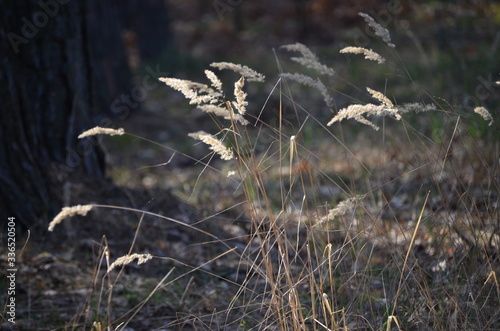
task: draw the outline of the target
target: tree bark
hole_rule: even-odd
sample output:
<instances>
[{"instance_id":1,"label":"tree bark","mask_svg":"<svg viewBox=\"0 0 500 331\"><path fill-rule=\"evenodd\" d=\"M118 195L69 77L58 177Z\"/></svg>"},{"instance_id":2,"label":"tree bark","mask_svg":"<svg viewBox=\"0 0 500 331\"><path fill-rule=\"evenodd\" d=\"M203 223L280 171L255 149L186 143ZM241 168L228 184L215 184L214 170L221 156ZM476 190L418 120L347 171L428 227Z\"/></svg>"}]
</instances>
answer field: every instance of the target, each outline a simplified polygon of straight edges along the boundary
<instances>
[{"instance_id":1,"label":"tree bark","mask_svg":"<svg viewBox=\"0 0 500 331\"><path fill-rule=\"evenodd\" d=\"M170 44L169 21L167 9L165 5L165 1L159 0L128 0L127 5L128 15L127 28L135 33L137 38L137 45L141 61L146 62L157 61L160 56L164 55Z\"/></svg>"},{"instance_id":2,"label":"tree bark","mask_svg":"<svg viewBox=\"0 0 500 331\"><path fill-rule=\"evenodd\" d=\"M51 218L61 209L61 186L66 179L81 175L98 180L104 177L103 155L96 139L78 141L77 136L82 132L96 125L94 118L99 112L108 111L112 101L119 93L130 89L131 79L120 39L119 31L124 24L118 1L109 1L107 8L101 1L37 0L5 1L0 6L0 81L4 84L0 90L1 109L0 132L0 222L5 223L8 216L15 216L17 220L26 226L31 226ZM99 30L95 24L101 24Z\"/></svg>"}]
</instances>

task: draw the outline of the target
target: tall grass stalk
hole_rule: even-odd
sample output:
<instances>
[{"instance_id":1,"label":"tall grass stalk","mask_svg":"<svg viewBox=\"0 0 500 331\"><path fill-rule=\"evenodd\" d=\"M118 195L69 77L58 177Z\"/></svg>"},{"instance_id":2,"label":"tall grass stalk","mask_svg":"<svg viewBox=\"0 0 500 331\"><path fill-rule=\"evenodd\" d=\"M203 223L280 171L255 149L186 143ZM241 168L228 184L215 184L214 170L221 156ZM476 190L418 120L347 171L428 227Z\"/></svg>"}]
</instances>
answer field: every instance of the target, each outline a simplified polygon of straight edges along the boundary
<instances>
[{"instance_id":1,"label":"tall grass stalk","mask_svg":"<svg viewBox=\"0 0 500 331\"><path fill-rule=\"evenodd\" d=\"M112 283L108 279L107 324L126 328L153 294L209 264L235 254L245 275L230 280L207 270L203 273L237 286L224 311L227 321L236 314L240 325L246 325L251 329L307 330L372 329L436 329L500 326L500 317L493 312L500 302L500 289L497 278L500 241L497 233L498 199L491 201L493 195L498 193L498 168L468 132L464 122L471 120L471 110L457 110L431 98L431 103L414 100L399 104L388 86L376 89L364 86L357 89L380 104L358 100L337 110L335 100L337 89L325 83L325 78L336 79L340 74L327 66L304 44L291 44L282 49L301 54L290 59L317 73L323 79L298 73L281 73L271 92L278 100L276 119L272 124L253 112L245 87L247 82L263 82L265 76L245 66L224 62L212 63L211 68L234 71L237 75L230 93L226 94L222 80L211 70L204 71L209 84L164 77L159 80L181 93L199 110L210 115L217 131L190 133L191 137L204 143L211 152L207 162L188 155L223 177L229 172L234 196L241 196L243 201L230 203L226 210L238 209L239 219L249 223L248 235L243 247L230 247L225 240L207 230L169 217L138 209L95 204L65 208L50 225L50 231L66 217L86 215L93 208L112 208L151 216L195 231L222 245L226 251L197 266L188 266L191 270L169 280L172 269L139 305L119 319L112 319ZM318 112L308 109L294 98L294 82L319 90L325 103ZM133 253L133 244L124 259L111 263L107 254L106 263L108 271L134 260L176 259ZM394 48L388 31L367 14L359 13L390 49ZM341 53L363 54L369 59L384 63L382 56L368 49L344 48ZM376 131L359 134L359 127L350 118L377 131L383 119L384 137ZM493 117L485 108L479 107L473 110L492 125ZM429 125L438 116L443 126L436 132L429 132ZM219 197L212 196L203 207L218 216L218 211L209 209ZM183 303L192 284L190 279L179 300ZM125 134L101 129L89 133ZM483 316L479 306L492 312L490 317ZM473 297L473 306L461 301ZM200 174L195 180L195 186L204 179ZM110 252L106 243L102 257ZM383 138L384 146L375 145ZM480 177L476 169L484 169ZM496 288L485 294L489 286Z\"/></svg>"}]
</instances>

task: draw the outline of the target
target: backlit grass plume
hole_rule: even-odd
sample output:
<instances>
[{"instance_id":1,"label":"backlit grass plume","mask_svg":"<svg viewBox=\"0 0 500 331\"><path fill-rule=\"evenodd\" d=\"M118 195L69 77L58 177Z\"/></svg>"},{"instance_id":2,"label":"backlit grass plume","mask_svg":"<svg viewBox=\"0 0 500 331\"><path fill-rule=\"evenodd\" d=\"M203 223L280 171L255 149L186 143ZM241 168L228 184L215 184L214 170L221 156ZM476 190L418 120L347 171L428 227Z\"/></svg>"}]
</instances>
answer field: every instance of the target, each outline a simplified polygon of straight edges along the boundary
<instances>
[{"instance_id":1,"label":"backlit grass plume","mask_svg":"<svg viewBox=\"0 0 500 331\"><path fill-rule=\"evenodd\" d=\"M50 223L48 229L49 231L53 231L56 225L63 221L66 218L71 217L77 215L86 216L89 211L93 208L93 205L75 205L77 206L67 207L63 207L61 211Z\"/></svg>"},{"instance_id":2,"label":"backlit grass plume","mask_svg":"<svg viewBox=\"0 0 500 331\"><path fill-rule=\"evenodd\" d=\"M211 151L212 150L220 156L222 160L230 160L234 158L234 155L232 151L224 146L222 142L214 136L203 131L199 131L197 132L188 134L188 136L194 139L199 140L210 146Z\"/></svg>"},{"instance_id":3,"label":"backlit grass plume","mask_svg":"<svg viewBox=\"0 0 500 331\"><path fill-rule=\"evenodd\" d=\"M474 112L478 114L485 120L491 122L487 125L491 126L492 125L494 121L491 114L486 108L482 107L476 107L474 110Z\"/></svg>"},{"instance_id":4,"label":"backlit grass plume","mask_svg":"<svg viewBox=\"0 0 500 331\"><path fill-rule=\"evenodd\" d=\"M368 87L367 86L366 90L370 93L373 98L379 101L388 107L391 108L394 106L392 102L382 93L374 90Z\"/></svg>"},{"instance_id":5,"label":"backlit grass plume","mask_svg":"<svg viewBox=\"0 0 500 331\"><path fill-rule=\"evenodd\" d=\"M385 60L382 56L370 49L368 49L360 47L346 47L341 50L338 52L343 53L360 54L365 55L365 59L376 61L380 64L385 62Z\"/></svg>"},{"instance_id":6,"label":"backlit grass plume","mask_svg":"<svg viewBox=\"0 0 500 331\"><path fill-rule=\"evenodd\" d=\"M247 95L244 91L245 80L262 82L265 78L265 76L253 70L246 66L225 62L215 62L210 65L220 70L227 69L239 73L242 77L234 84L234 95L235 101L231 102L227 101L226 97L223 91L223 86L222 82L216 74L210 70L204 70L206 76L211 83L211 86L201 83L181 79L164 77L158 79L167 85L183 94L190 102L188 103L197 105L199 110L222 117L227 120L237 121L242 125L247 125L248 121L244 117L248 103L246 100Z\"/></svg>"},{"instance_id":7,"label":"backlit grass plume","mask_svg":"<svg viewBox=\"0 0 500 331\"><path fill-rule=\"evenodd\" d=\"M371 126L374 130L379 130L379 127L365 117L368 116L384 116L389 115L393 116L396 120L400 120L401 116L398 112L398 108L394 106L392 102L382 93L369 88L366 89L371 95L374 98L382 103L382 105L376 105L372 104L360 105L359 104L351 105L346 108L341 109L327 124L327 126L331 126L334 122L339 122L345 119L353 119L363 124Z\"/></svg>"},{"instance_id":8,"label":"backlit grass plume","mask_svg":"<svg viewBox=\"0 0 500 331\"><path fill-rule=\"evenodd\" d=\"M295 73L294 74L290 73L282 73L280 76L287 79L293 80L306 86L312 87L318 90L322 95L324 100L328 107L333 107L333 99L324 83L318 78L315 79L309 76L301 74Z\"/></svg>"},{"instance_id":9,"label":"backlit grass plume","mask_svg":"<svg viewBox=\"0 0 500 331\"><path fill-rule=\"evenodd\" d=\"M409 113L409 112L416 113L431 111L437 111L437 107L433 104L412 103L404 103L404 104L396 106L400 114Z\"/></svg>"},{"instance_id":10,"label":"backlit grass plume","mask_svg":"<svg viewBox=\"0 0 500 331\"><path fill-rule=\"evenodd\" d=\"M324 224L329 221L333 220L335 217L342 216L353 210L357 205L364 197L364 195L359 195L340 202L336 207L329 210L328 214L319 219L315 226L320 226Z\"/></svg>"},{"instance_id":11,"label":"backlit grass plume","mask_svg":"<svg viewBox=\"0 0 500 331\"><path fill-rule=\"evenodd\" d=\"M221 106L210 104L206 104L198 106L198 110L199 109L206 113L211 113L217 116L219 116L227 120L234 120L238 122L242 125L247 125L249 122L244 118L242 114L233 113L229 110L227 106Z\"/></svg>"},{"instance_id":12,"label":"backlit grass plume","mask_svg":"<svg viewBox=\"0 0 500 331\"><path fill-rule=\"evenodd\" d=\"M296 62L306 67L314 70L321 74L325 75L334 76L336 72L331 68L321 63L318 58L309 48L304 45L300 43L293 44L285 45L279 47L288 51L294 51L299 53L302 55L299 57L291 57L291 60Z\"/></svg>"},{"instance_id":13,"label":"backlit grass plume","mask_svg":"<svg viewBox=\"0 0 500 331\"><path fill-rule=\"evenodd\" d=\"M163 77L158 79L163 82L167 85L176 90L184 94L185 97L190 100L190 104L211 104L215 103L222 97L222 93L215 90L209 87L208 85L181 79L173 78L167 78Z\"/></svg>"},{"instance_id":14,"label":"backlit grass plume","mask_svg":"<svg viewBox=\"0 0 500 331\"><path fill-rule=\"evenodd\" d=\"M395 48L395 44L391 43L391 39L389 31L378 23L369 15L361 12L357 14L362 17L369 26L374 30L375 34L383 40L389 47L394 48Z\"/></svg>"},{"instance_id":15,"label":"backlit grass plume","mask_svg":"<svg viewBox=\"0 0 500 331\"><path fill-rule=\"evenodd\" d=\"M234 107L237 109L240 115L244 115L246 112L246 105L247 107L248 103L246 100L247 94L243 91L244 81L244 77L242 77L235 83L234 94L237 102L233 102Z\"/></svg>"},{"instance_id":16,"label":"backlit grass plume","mask_svg":"<svg viewBox=\"0 0 500 331\"><path fill-rule=\"evenodd\" d=\"M231 70L239 74L244 77L249 81L263 82L265 80L265 76L244 65L237 64L226 62L215 62L209 65L212 67L217 68L220 70L225 70L223 69Z\"/></svg>"},{"instance_id":17,"label":"backlit grass plume","mask_svg":"<svg viewBox=\"0 0 500 331\"><path fill-rule=\"evenodd\" d=\"M80 139L86 137L100 134L109 135L123 135L125 132L123 128L118 129L106 128L99 127L97 126L82 133L77 137Z\"/></svg>"},{"instance_id":18,"label":"backlit grass plume","mask_svg":"<svg viewBox=\"0 0 500 331\"><path fill-rule=\"evenodd\" d=\"M218 92L222 93L222 83L215 73L209 70L205 70L205 74L206 76L211 82L212 87L214 87Z\"/></svg>"},{"instance_id":19,"label":"backlit grass plume","mask_svg":"<svg viewBox=\"0 0 500 331\"><path fill-rule=\"evenodd\" d=\"M337 122L340 122L345 119L353 119L363 124L370 126L375 130L379 130L379 127L365 117L366 115L377 116L382 116L388 114L387 107L383 105L365 104L367 105L354 104L340 110L327 124L328 127Z\"/></svg>"},{"instance_id":20,"label":"backlit grass plume","mask_svg":"<svg viewBox=\"0 0 500 331\"><path fill-rule=\"evenodd\" d=\"M152 259L153 258L151 254L147 253L148 254L139 254L136 253L132 254L128 254L123 256L119 258L113 263L109 266L108 273L114 269L119 266L126 265L132 262L137 259L137 264L139 265L144 263Z\"/></svg>"}]
</instances>

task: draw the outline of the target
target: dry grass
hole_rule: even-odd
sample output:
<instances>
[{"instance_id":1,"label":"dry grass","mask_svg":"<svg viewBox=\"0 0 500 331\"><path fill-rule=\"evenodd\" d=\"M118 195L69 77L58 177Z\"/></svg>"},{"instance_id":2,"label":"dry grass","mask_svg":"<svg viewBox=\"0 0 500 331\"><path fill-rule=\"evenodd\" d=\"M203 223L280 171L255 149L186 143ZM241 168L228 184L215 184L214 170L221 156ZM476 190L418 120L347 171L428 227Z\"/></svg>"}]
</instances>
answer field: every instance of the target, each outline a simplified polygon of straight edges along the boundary
<instances>
[{"instance_id":1,"label":"dry grass","mask_svg":"<svg viewBox=\"0 0 500 331\"><path fill-rule=\"evenodd\" d=\"M381 56L372 50L371 49L367 49L360 47L346 47L339 51L339 53L361 54L365 55L365 59L376 61L380 64L385 62L385 59Z\"/></svg>"},{"instance_id":2,"label":"dry grass","mask_svg":"<svg viewBox=\"0 0 500 331\"><path fill-rule=\"evenodd\" d=\"M189 224L161 215L130 208L114 207L152 216L196 231L223 248L198 266L175 260L185 269L176 275L173 267L132 310L117 317L113 312L113 292L127 263L133 259L176 260L168 256L148 255L133 252L134 243L123 260L109 261L109 244L104 243L100 258L107 270L99 296L97 307L107 307L84 321L78 320L71 324L99 329L124 329L142 314L146 303L159 293L173 291L177 283L183 286L174 306L176 318L171 322L158 321L155 328L253 330L377 330L408 329L435 330L500 328L500 289L497 276L500 270L498 161L493 153L499 143L485 145L469 133L468 126L478 120L471 114L475 111L492 124L491 114L480 109L460 110L433 100L434 104L424 105L420 99L398 105L381 92L367 88L368 94L382 104L351 105L337 112L332 120L307 110L293 96L287 77L319 90L326 101L325 112L332 112L333 91L318 78L297 74L282 73L271 96L280 99L276 126L262 121L248 110L244 81L262 81L265 77L249 68L224 62L211 65L216 68L234 70L241 75L234 86L233 98L224 94L222 81L212 71L204 72L212 85L170 78L160 79L212 116L218 132L199 132L191 136L208 144L213 151L204 161L200 176L187 176L185 185L192 188L184 194L209 215L199 223ZM190 295L195 278L216 280L225 286L227 294L210 292L219 310L201 312L182 305ZM285 45L286 50L299 52L301 57L291 59L324 75L334 75L334 70L324 65L304 44ZM207 266L225 262L230 255L238 264L231 267L232 277L213 272ZM383 129L363 136L354 133L358 124L344 121L351 118L377 129L383 124ZM391 48L390 35L366 15L362 15ZM231 238L222 238L215 227L228 227L242 223ZM428 133L435 120L422 111L428 110L440 118L439 137ZM299 126L292 126L284 114L287 109L295 109ZM84 213L68 208L54 225L63 217ZM225 225L211 221L226 214ZM227 239L237 240L236 248L226 243ZM121 265L118 274L108 272ZM91 208L114 208L95 204ZM214 152L223 160L212 159ZM385 114L398 121L385 120ZM315 134L307 136L308 126Z\"/></svg>"}]
</instances>

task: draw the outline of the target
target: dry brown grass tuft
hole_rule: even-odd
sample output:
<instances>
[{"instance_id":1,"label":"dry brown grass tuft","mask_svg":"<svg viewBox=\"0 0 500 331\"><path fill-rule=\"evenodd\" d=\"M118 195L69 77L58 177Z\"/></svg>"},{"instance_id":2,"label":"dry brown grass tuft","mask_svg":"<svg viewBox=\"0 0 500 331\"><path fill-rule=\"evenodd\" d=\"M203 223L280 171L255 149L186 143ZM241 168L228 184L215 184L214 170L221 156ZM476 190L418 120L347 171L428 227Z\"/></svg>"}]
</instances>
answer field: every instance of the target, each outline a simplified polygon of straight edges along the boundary
<instances>
[{"instance_id":1,"label":"dry brown grass tuft","mask_svg":"<svg viewBox=\"0 0 500 331\"><path fill-rule=\"evenodd\" d=\"M123 316L112 319L111 295L118 281L108 283L108 322L110 327L125 327L140 315L148 302L159 293L170 293L172 321L154 327L181 328L188 324L200 329L275 329L279 330L400 329L494 329L500 327L500 289L496 275L500 272L498 222L498 161L467 129L468 120L453 108L411 101L397 105L397 94L390 98L372 88L358 89L381 104L345 104L325 126L325 115L302 108L284 81L280 80L269 97L278 96L277 119L272 123L256 119L255 125L248 125L246 82L263 81L265 76L245 66L220 61L211 67L233 70L242 76L234 84L234 101L225 97L221 80L208 69L205 74L211 85L170 78L160 79L205 112L230 120L222 123L213 115L221 139L204 131L189 133L190 137L202 141L225 162L212 158L203 165L200 175L183 168L176 173L177 194L199 207L206 216L194 223L184 222L151 212L130 208L95 205L71 207L62 211L50 225L50 230L65 217L85 214L93 207L114 208L141 213L193 231L200 235L200 245L216 244L223 249L203 257L205 261L194 265L171 256L156 257L147 265L160 261L174 265L134 308ZM298 73L281 73L281 78L291 79L319 90L330 110L334 109L337 90L318 78ZM336 71L321 63L309 48L299 43L282 47L301 54L291 60L322 75L332 76ZM138 259L139 264L153 258L148 254L129 253L110 264L108 243L102 256L109 271ZM379 126L367 117L388 115L398 121L386 121L381 132L355 130L357 123L345 122L349 118L378 130ZM393 49L389 33L368 15L359 13L387 45ZM368 49L343 49L380 62ZM492 114L480 107L473 110L492 124ZM433 110L441 122L438 128L426 112ZM295 113L286 115L285 102L289 102ZM417 121L407 116L408 112L417 113ZM197 292L204 285L213 291ZM174 268L184 268L177 275Z\"/></svg>"}]
</instances>

